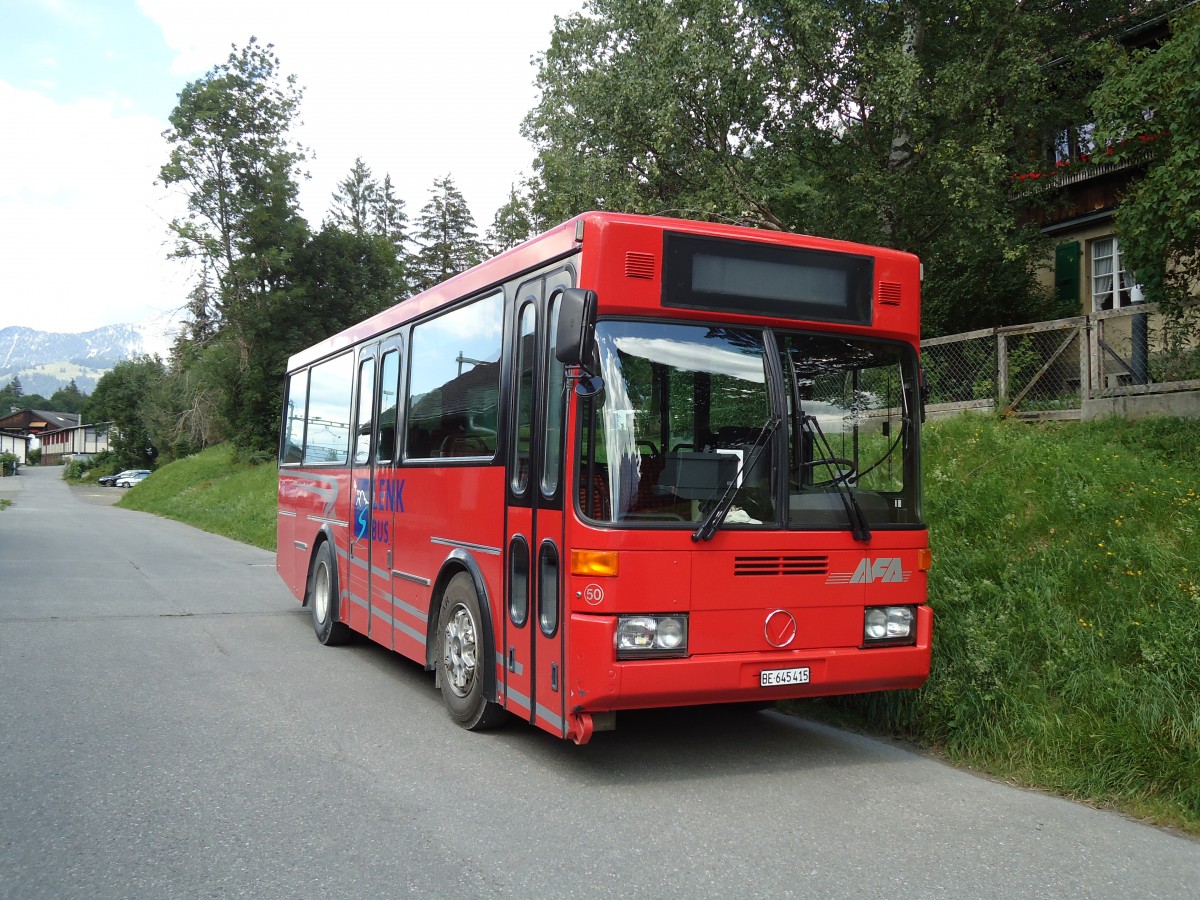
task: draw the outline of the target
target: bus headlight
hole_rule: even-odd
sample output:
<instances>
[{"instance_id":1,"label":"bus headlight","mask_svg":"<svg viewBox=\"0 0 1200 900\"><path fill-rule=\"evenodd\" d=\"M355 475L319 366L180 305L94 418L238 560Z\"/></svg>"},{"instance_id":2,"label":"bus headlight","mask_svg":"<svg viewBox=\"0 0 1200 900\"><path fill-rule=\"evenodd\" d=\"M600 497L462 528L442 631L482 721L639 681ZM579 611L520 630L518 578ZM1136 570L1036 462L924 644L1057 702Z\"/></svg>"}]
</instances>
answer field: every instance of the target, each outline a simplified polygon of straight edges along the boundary
<instances>
[{"instance_id":1,"label":"bus headlight","mask_svg":"<svg viewBox=\"0 0 1200 900\"><path fill-rule=\"evenodd\" d=\"M915 643L916 610L914 606L888 606L865 608L863 637L864 645L876 646L894 644L908 644Z\"/></svg>"},{"instance_id":2,"label":"bus headlight","mask_svg":"<svg viewBox=\"0 0 1200 900\"><path fill-rule=\"evenodd\" d=\"M685 656L687 652L687 616L672 615L668 616L619 616L615 640L618 659L677 657Z\"/></svg>"}]
</instances>

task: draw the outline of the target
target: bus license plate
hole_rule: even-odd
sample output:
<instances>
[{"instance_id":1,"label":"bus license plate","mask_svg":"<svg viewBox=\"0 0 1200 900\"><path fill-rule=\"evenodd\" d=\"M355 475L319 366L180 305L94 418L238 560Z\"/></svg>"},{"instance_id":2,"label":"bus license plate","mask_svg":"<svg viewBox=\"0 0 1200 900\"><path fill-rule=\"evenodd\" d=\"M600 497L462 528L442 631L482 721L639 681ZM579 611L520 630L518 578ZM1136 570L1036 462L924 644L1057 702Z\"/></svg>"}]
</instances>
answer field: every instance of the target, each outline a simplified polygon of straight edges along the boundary
<instances>
[{"instance_id":1,"label":"bus license plate","mask_svg":"<svg viewBox=\"0 0 1200 900\"><path fill-rule=\"evenodd\" d=\"M786 669L764 670L760 672L760 687L772 686L810 683L810 667L799 667Z\"/></svg>"}]
</instances>

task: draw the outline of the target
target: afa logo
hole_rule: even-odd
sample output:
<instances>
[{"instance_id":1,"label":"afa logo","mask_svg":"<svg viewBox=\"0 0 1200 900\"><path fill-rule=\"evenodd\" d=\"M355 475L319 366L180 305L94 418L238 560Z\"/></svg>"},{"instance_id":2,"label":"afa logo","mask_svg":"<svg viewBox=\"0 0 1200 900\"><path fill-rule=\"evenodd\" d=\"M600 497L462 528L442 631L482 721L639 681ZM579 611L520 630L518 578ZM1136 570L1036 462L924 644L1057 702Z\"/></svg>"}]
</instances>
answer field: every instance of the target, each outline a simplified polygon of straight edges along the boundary
<instances>
[{"instance_id":1,"label":"afa logo","mask_svg":"<svg viewBox=\"0 0 1200 900\"><path fill-rule=\"evenodd\" d=\"M831 573L827 579L826 584L868 584L877 582L886 583L905 583L911 578L911 572L903 571L901 558L892 558L882 557L873 559L864 557L853 572Z\"/></svg>"}]
</instances>

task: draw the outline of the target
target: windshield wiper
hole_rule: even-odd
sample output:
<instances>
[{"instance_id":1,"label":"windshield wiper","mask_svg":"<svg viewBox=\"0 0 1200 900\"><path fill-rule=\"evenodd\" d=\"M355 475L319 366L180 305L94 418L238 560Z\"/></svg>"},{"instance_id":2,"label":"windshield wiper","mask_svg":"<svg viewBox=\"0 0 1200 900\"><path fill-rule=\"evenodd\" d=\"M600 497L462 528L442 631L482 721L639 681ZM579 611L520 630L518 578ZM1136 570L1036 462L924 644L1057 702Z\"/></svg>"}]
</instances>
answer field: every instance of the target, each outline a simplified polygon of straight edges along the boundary
<instances>
[{"instance_id":1,"label":"windshield wiper","mask_svg":"<svg viewBox=\"0 0 1200 900\"><path fill-rule=\"evenodd\" d=\"M836 468L831 482L841 499L854 539L861 542L870 542L871 534L867 520L848 482L850 472ZM815 416L804 414L801 420L801 427L808 430L818 441L827 462L832 466L836 466L836 457ZM809 465L818 465L820 461L815 460Z\"/></svg>"},{"instance_id":2,"label":"windshield wiper","mask_svg":"<svg viewBox=\"0 0 1200 900\"><path fill-rule=\"evenodd\" d=\"M723 494L691 537L694 542L711 540L732 508L742 473L750 471L767 442L781 423L780 417L772 415L764 424L734 476L729 482Z\"/></svg>"}]
</instances>

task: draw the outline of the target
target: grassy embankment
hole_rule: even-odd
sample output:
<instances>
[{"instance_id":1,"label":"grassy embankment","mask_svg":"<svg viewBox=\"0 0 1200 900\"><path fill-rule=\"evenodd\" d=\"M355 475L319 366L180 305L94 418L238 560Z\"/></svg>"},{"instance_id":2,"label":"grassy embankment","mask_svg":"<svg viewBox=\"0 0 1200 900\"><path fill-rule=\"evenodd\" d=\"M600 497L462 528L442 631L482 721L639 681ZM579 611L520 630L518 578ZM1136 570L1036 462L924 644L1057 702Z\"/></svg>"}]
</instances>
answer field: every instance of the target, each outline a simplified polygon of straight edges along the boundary
<instances>
[{"instance_id":1,"label":"grassy embankment","mask_svg":"<svg viewBox=\"0 0 1200 900\"><path fill-rule=\"evenodd\" d=\"M901 736L963 765L1027 786L1036 787L1200 834L1200 421L1168 420L1035 426L969 415L925 428L925 508L935 553L929 593L936 613L933 673L923 690L791 705L793 709L878 733ZM266 548L274 544L275 466L239 467L219 448L166 467L130 492L121 504L168 515Z\"/></svg>"},{"instance_id":2,"label":"grassy embankment","mask_svg":"<svg viewBox=\"0 0 1200 900\"><path fill-rule=\"evenodd\" d=\"M274 550L276 541L276 496L277 468L275 464L252 465L236 462L230 448L221 446L164 466L150 478L126 492L118 505L179 520L206 531L219 534L265 549Z\"/></svg>"}]
</instances>

